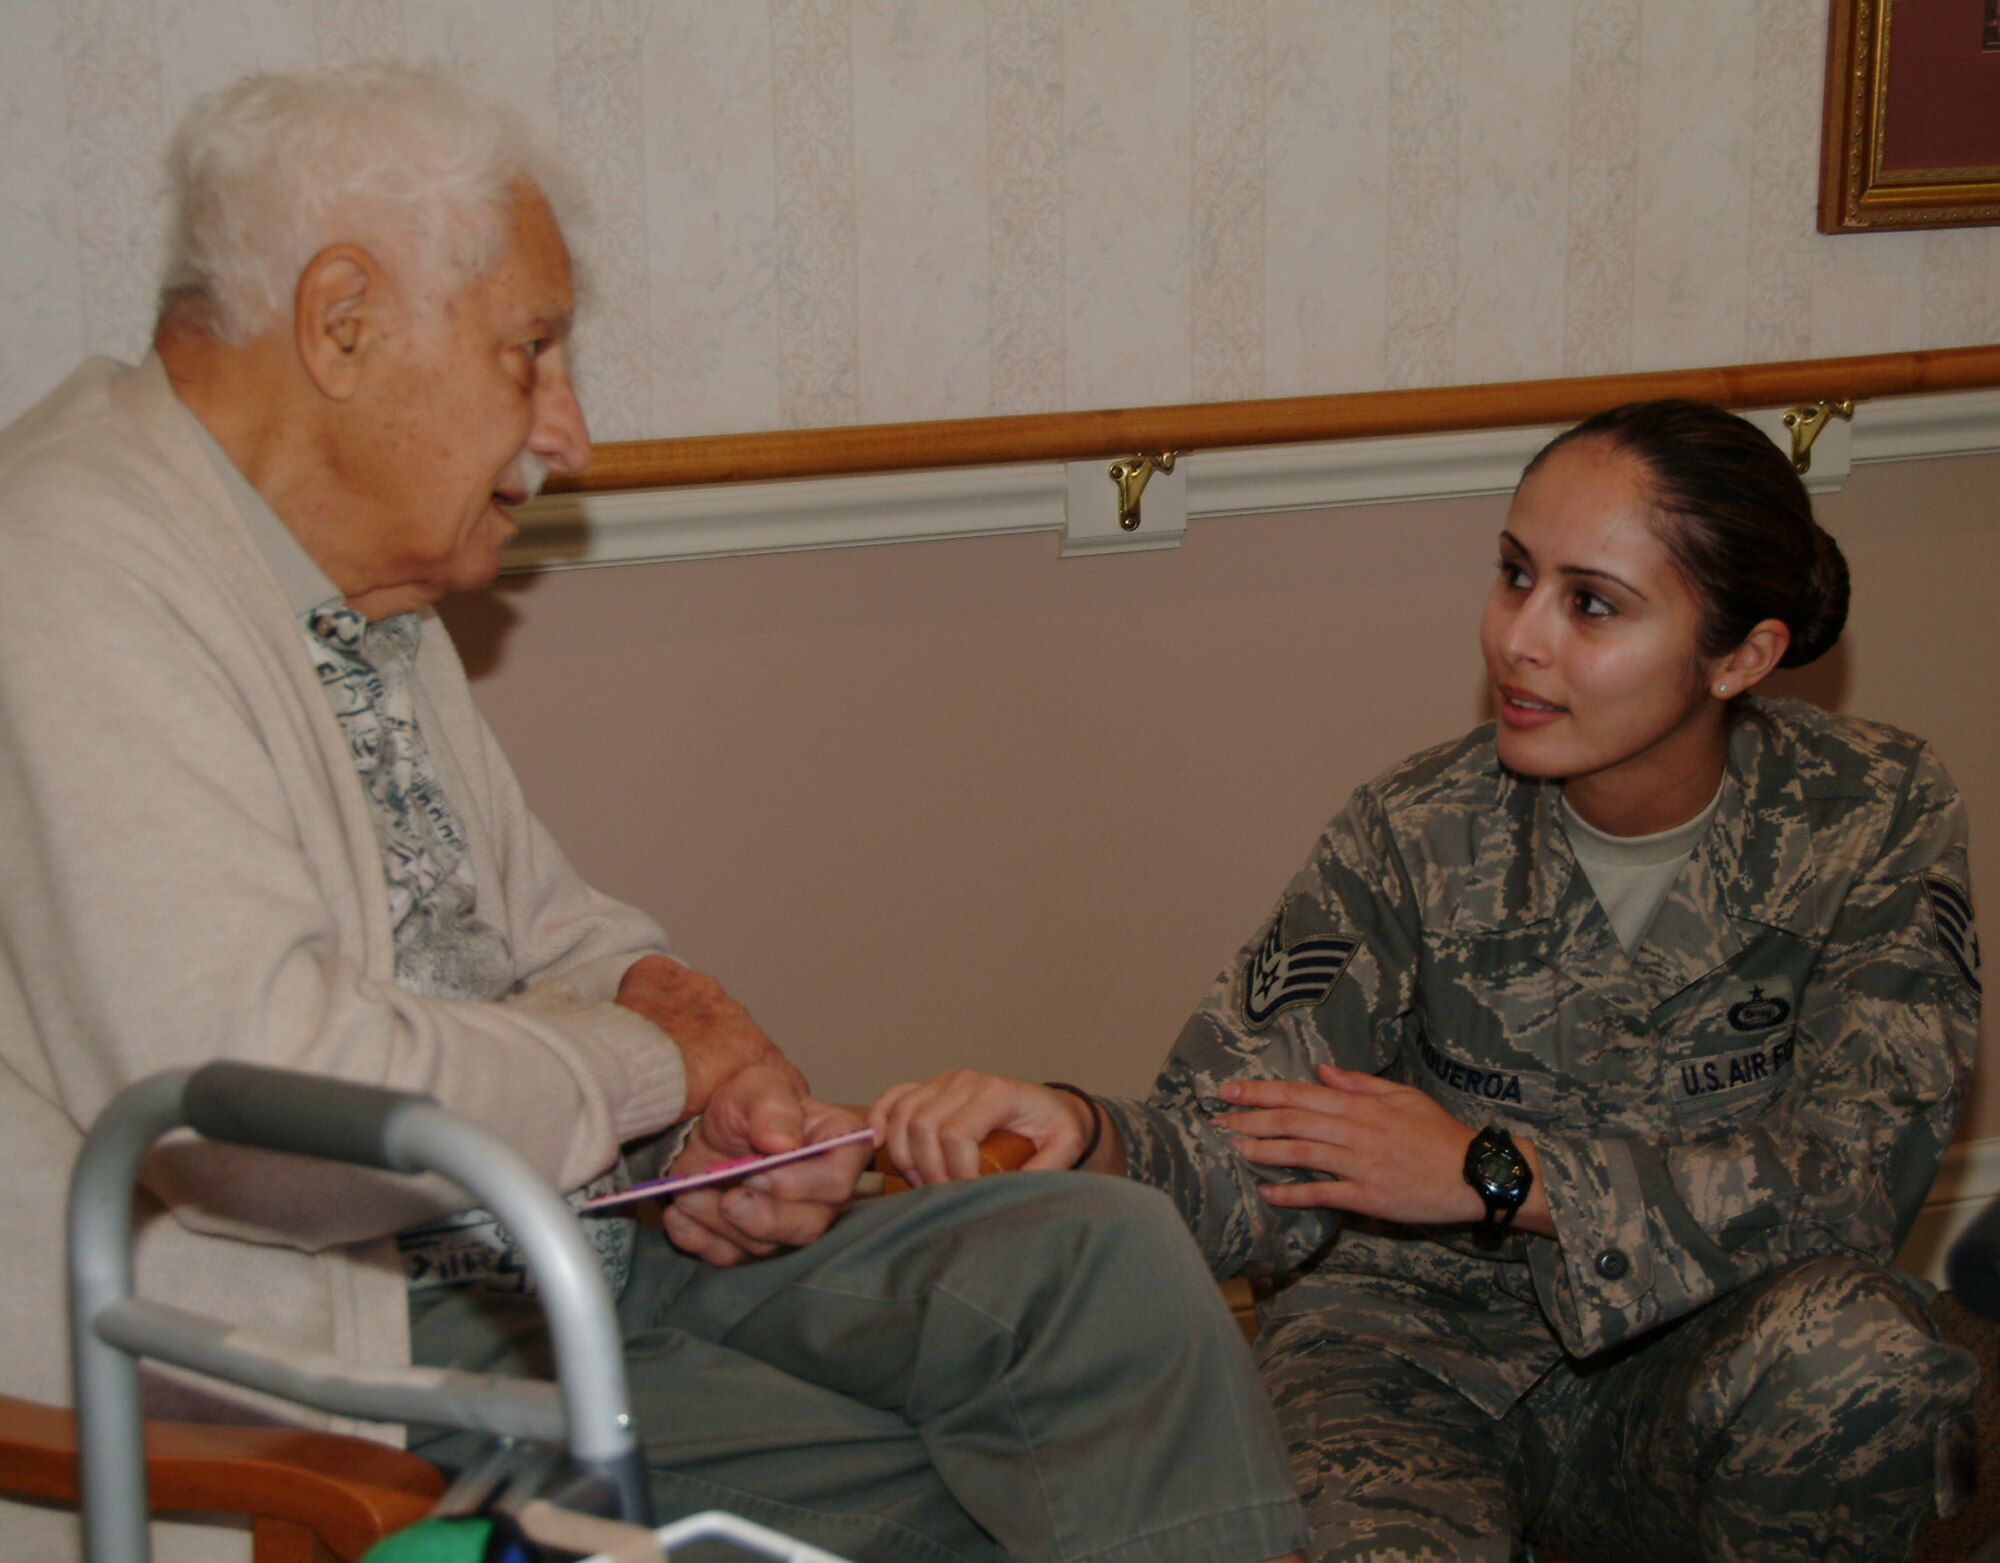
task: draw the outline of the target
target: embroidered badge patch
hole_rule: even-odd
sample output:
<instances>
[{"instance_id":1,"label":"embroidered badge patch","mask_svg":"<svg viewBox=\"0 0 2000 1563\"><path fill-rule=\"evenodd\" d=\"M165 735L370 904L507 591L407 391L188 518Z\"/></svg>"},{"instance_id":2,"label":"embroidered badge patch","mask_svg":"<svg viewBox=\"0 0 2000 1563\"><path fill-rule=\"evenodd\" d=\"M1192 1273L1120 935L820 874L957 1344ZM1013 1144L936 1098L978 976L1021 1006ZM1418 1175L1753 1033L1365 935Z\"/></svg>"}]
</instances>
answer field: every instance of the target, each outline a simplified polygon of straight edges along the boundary
<instances>
[{"instance_id":1,"label":"embroidered badge patch","mask_svg":"<svg viewBox=\"0 0 2000 1563\"><path fill-rule=\"evenodd\" d=\"M1982 993L1979 945L1974 927L1971 903L1964 889L1942 876L1926 876L1924 882L1939 943L1974 993Z\"/></svg>"},{"instance_id":2,"label":"embroidered badge patch","mask_svg":"<svg viewBox=\"0 0 2000 1563\"><path fill-rule=\"evenodd\" d=\"M1732 1006L1727 1012L1728 1023L1735 1031L1748 1033L1763 1031L1783 1023L1791 1016L1791 1005L1784 997L1766 995L1762 986L1753 986L1747 999Z\"/></svg>"},{"instance_id":3,"label":"embroidered badge patch","mask_svg":"<svg viewBox=\"0 0 2000 1563\"><path fill-rule=\"evenodd\" d=\"M1326 999L1358 947L1358 940L1332 936L1308 937L1288 946L1282 940L1282 910L1245 969L1243 1010L1252 1027L1262 1027L1283 1010L1301 1004L1316 1005Z\"/></svg>"}]
</instances>

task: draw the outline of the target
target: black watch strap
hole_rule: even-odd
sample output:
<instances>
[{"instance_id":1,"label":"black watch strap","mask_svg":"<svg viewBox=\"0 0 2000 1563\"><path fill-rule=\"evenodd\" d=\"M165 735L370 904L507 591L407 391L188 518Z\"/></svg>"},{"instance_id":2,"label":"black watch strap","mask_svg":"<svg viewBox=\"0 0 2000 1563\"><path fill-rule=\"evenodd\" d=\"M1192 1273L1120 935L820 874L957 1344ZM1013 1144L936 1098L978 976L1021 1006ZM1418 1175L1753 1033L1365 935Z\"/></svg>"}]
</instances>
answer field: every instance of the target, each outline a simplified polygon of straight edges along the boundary
<instances>
[{"instance_id":1,"label":"black watch strap","mask_svg":"<svg viewBox=\"0 0 2000 1563\"><path fill-rule=\"evenodd\" d=\"M1475 1134L1466 1151L1463 1170L1466 1181L1480 1196L1485 1207L1482 1227L1498 1232L1509 1226L1528 1196L1533 1182L1533 1172L1507 1130L1489 1124Z\"/></svg>"}]
</instances>

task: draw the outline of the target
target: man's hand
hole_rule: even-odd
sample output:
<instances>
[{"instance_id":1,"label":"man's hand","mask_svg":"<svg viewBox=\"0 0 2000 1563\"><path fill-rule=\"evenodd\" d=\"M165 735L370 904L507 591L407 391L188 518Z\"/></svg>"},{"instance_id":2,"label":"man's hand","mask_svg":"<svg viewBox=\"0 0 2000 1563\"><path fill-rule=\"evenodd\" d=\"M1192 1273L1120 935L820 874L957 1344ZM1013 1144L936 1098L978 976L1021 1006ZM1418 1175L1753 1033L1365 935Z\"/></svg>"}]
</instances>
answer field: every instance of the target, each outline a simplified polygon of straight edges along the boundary
<instances>
[{"instance_id":1,"label":"man's hand","mask_svg":"<svg viewBox=\"0 0 2000 1563\"><path fill-rule=\"evenodd\" d=\"M770 1067L790 1074L802 1098L807 1087L803 1076L791 1066L742 1005L728 995L717 980L662 955L648 955L635 962L624 974L615 1002L639 1013L668 1034L681 1052L687 1085L683 1118L706 1112L709 1102L724 1083L741 1070L754 1066Z\"/></svg>"},{"instance_id":2,"label":"man's hand","mask_svg":"<svg viewBox=\"0 0 2000 1563\"><path fill-rule=\"evenodd\" d=\"M1012 1078L958 1069L930 1079L893 1086L880 1097L868 1115L895 1167L914 1186L971 1179L980 1175L980 1142L996 1130L1006 1129L1030 1139L1036 1149L1022 1170L1071 1168L1095 1129L1100 1138L1089 1164L1090 1170L1123 1173L1123 1144L1108 1122L1099 1128L1092 1116L1104 1112L1067 1093Z\"/></svg>"},{"instance_id":3,"label":"man's hand","mask_svg":"<svg viewBox=\"0 0 2000 1563\"><path fill-rule=\"evenodd\" d=\"M740 1184L694 1190L665 1205L663 1221L667 1237L682 1251L713 1265L730 1266L808 1244L820 1237L852 1200L857 1179L872 1154L866 1144L855 1144L760 1173ZM753 1065L730 1076L711 1097L697 1127L670 1171L680 1176L700 1172L720 1161L793 1149L863 1127L854 1113L812 1099L790 1066Z\"/></svg>"}]
</instances>

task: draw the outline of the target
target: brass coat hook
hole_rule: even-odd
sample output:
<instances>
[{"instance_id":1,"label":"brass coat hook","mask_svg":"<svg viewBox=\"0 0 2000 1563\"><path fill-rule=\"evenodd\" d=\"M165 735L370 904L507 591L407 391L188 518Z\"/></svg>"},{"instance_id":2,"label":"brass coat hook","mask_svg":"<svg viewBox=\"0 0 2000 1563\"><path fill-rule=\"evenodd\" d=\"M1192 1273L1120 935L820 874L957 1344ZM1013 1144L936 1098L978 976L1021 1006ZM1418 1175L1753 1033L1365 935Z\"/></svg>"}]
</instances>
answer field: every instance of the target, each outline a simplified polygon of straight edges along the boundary
<instances>
[{"instance_id":1,"label":"brass coat hook","mask_svg":"<svg viewBox=\"0 0 2000 1563\"><path fill-rule=\"evenodd\" d=\"M1140 505L1141 495L1154 470L1171 474L1180 451L1166 451L1157 453L1141 453L1112 462L1107 470L1118 489L1118 522L1121 529L1128 532L1137 530L1141 522Z\"/></svg>"},{"instance_id":2,"label":"brass coat hook","mask_svg":"<svg viewBox=\"0 0 2000 1563\"><path fill-rule=\"evenodd\" d=\"M1855 409L1852 398L1834 402L1822 400L1815 404L1795 406L1783 412L1781 422L1791 435L1791 460L1796 472L1802 475L1810 471L1812 445L1830 417L1835 416L1851 421Z\"/></svg>"}]
</instances>

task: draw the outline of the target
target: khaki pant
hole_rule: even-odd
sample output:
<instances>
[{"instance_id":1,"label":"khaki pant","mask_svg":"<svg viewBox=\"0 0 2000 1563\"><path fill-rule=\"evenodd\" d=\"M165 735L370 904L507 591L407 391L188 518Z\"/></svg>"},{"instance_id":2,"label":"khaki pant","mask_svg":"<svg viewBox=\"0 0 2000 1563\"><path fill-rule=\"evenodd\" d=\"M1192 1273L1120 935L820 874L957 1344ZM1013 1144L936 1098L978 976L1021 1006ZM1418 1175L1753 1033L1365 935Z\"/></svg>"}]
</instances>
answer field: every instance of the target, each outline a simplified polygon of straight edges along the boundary
<instances>
[{"instance_id":1,"label":"khaki pant","mask_svg":"<svg viewBox=\"0 0 2000 1563\"><path fill-rule=\"evenodd\" d=\"M1021 1174L864 1202L807 1249L729 1270L700 1266L646 1232L620 1305L632 1394L661 1520L721 1506L862 1563L981 1563L1008 1558L1126 1563L1268 1559L1304 1543L1282 1440L1242 1339L1172 1206L1157 1192L1096 1174ZM415 1360L476 1370L547 1374L545 1339L532 1301L461 1291L413 1316ZM413 1430L412 1447L450 1466L480 1451L474 1437Z\"/></svg>"}]
</instances>

